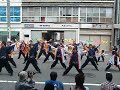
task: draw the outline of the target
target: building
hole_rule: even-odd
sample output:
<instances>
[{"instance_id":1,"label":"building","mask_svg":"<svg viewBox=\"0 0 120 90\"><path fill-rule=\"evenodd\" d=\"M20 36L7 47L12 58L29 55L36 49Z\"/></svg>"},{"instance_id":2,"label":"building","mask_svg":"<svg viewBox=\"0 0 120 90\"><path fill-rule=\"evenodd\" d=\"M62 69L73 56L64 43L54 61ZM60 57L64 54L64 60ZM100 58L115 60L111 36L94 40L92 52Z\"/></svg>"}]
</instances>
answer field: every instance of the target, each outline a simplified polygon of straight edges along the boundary
<instances>
[{"instance_id":1,"label":"building","mask_svg":"<svg viewBox=\"0 0 120 90\"><path fill-rule=\"evenodd\" d=\"M115 10L114 21L114 41L116 42L114 42L116 46L118 46L120 49L120 0L115 0L115 4L113 5L115 5L114 12Z\"/></svg>"},{"instance_id":2,"label":"building","mask_svg":"<svg viewBox=\"0 0 120 90\"><path fill-rule=\"evenodd\" d=\"M48 40L51 38L55 40L57 40L64 39L66 44L67 43L72 42L72 40L76 40L77 42L81 41L86 43L89 44L94 44L96 45L101 44L100 49L103 49L107 51L111 49L110 48L114 40L114 35L111 33L114 33L113 21L114 13L114 0L10 0L10 20L11 22L10 27L12 38L12 40L18 39L27 41L32 39L34 42L38 39L44 39ZM7 21L7 0L0 0L0 40L2 40L6 41L8 36Z\"/></svg>"},{"instance_id":3,"label":"building","mask_svg":"<svg viewBox=\"0 0 120 90\"><path fill-rule=\"evenodd\" d=\"M22 12L21 14L22 9L21 4L21 0L10 0L10 24L11 22L10 26L11 34L12 37L11 38L12 40L19 39L19 33L21 30L21 20ZM5 41L7 41L8 36L7 21L7 0L0 0L0 40Z\"/></svg>"},{"instance_id":4,"label":"building","mask_svg":"<svg viewBox=\"0 0 120 90\"><path fill-rule=\"evenodd\" d=\"M77 42L82 41L88 44L94 44L96 45L101 44L100 49L103 49L107 51L111 49L110 48L112 43L113 34L112 36L113 28L113 24L114 0L22 0L22 26L21 39L28 40L33 39L31 40L35 41L39 38L40 39L45 39L49 40L51 38L55 39L53 40L58 40L64 38L65 42L71 42L72 40L76 40Z\"/></svg>"}]
</instances>

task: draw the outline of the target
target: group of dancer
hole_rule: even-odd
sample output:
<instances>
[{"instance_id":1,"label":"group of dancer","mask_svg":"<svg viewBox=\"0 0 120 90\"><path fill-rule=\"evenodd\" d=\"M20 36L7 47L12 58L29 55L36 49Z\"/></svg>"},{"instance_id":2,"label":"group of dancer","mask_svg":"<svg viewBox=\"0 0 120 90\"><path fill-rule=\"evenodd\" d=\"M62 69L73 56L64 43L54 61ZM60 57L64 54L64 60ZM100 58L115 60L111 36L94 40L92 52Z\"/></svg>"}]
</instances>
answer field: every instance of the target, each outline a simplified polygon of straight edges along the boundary
<instances>
[{"instance_id":1,"label":"group of dancer","mask_svg":"<svg viewBox=\"0 0 120 90\"><path fill-rule=\"evenodd\" d=\"M44 54L45 58L43 61L43 65L48 59L49 61L49 56L51 56L53 60L53 64L51 65L50 69L54 68L58 63L59 60L60 62L60 63L65 70L63 73L63 76L67 74L71 69L74 66L79 73L81 73L84 67L90 62L94 66L97 71L99 71L98 66L98 62L102 59L104 63L105 57L105 53L103 49L100 53L99 50L98 49L100 45L96 46L91 44L90 43L88 47L87 44L83 44L82 42L78 43L77 44L74 40L72 44L64 44L64 42L58 42L56 43L51 40L47 41L38 41L35 43L34 44L32 40L30 40L29 43L25 43L23 40L21 43L17 41L15 43L9 42L1 42L0 47L0 72L1 72L3 67L5 67L8 72L12 77L13 73L13 70L10 65L9 63L11 63L16 69L17 67L17 66L13 58L14 52L16 47L16 50L19 50L19 53L18 58L19 60L22 54L24 58L24 60L23 64L25 64L25 66L23 69L23 71L26 71L29 66L29 64L32 64L34 68L35 68L37 72L41 73L41 71L38 65L38 64L37 60L42 56L40 55ZM110 58L110 60L108 60L107 66L105 70L106 72L111 66L115 65L119 70L120 72L120 53L118 49L114 46L112 50L112 54ZM86 58L85 62L81 65L81 61L84 55ZM69 59L69 63L68 64L64 63ZM95 54L99 52L99 54L100 55L96 56L97 55Z\"/></svg>"}]
</instances>

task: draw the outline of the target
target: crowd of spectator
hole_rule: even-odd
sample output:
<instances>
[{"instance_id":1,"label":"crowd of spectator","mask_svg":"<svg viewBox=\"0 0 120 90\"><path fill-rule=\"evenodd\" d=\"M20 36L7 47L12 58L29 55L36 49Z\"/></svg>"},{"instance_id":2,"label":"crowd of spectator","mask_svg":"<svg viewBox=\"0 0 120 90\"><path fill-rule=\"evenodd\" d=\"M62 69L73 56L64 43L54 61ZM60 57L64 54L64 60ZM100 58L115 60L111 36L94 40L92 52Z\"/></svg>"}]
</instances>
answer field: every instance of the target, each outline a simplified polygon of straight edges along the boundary
<instances>
[{"instance_id":1,"label":"crowd of spectator","mask_svg":"<svg viewBox=\"0 0 120 90\"><path fill-rule=\"evenodd\" d=\"M35 81L33 79L33 75L36 73L32 72L28 71L30 72L22 71L18 74L19 79L18 81L15 85L15 90L39 90L35 88ZM57 76L57 72L51 72L50 75L50 80L45 81L45 83L44 90L65 90L64 87L63 83L61 81L57 80L58 74ZM84 84L85 80L85 76L83 72L80 73L75 76L75 85L71 86L69 86L71 87L67 89L69 90L90 90L89 87L85 86ZM106 81L104 82L100 85L100 89L98 90L120 90L120 88L117 86L118 85L112 82L113 76L111 72L107 72L106 75Z\"/></svg>"}]
</instances>

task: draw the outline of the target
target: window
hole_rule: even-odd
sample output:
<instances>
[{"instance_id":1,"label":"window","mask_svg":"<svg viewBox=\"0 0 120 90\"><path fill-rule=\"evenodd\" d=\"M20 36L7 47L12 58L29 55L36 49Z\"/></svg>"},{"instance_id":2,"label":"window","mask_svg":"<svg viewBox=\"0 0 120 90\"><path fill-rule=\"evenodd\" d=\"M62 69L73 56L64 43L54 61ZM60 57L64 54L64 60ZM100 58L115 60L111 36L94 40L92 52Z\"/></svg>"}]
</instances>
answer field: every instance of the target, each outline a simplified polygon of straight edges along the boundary
<instances>
[{"instance_id":1,"label":"window","mask_svg":"<svg viewBox=\"0 0 120 90\"><path fill-rule=\"evenodd\" d=\"M34 10L34 16L40 16L40 7L35 7Z\"/></svg>"},{"instance_id":2,"label":"window","mask_svg":"<svg viewBox=\"0 0 120 90\"><path fill-rule=\"evenodd\" d=\"M41 7L41 16L46 16L46 7Z\"/></svg>"},{"instance_id":3,"label":"window","mask_svg":"<svg viewBox=\"0 0 120 90\"><path fill-rule=\"evenodd\" d=\"M10 21L13 22L20 22L20 7L10 7Z\"/></svg>"},{"instance_id":4,"label":"window","mask_svg":"<svg viewBox=\"0 0 120 90\"><path fill-rule=\"evenodd\" d=\"M112 18L112 8L106 8L106 17L111 18Z\"/></svg>"},{"instance_id":5,"label":"window","mask_svg":"<svg viewBox=\"0 0 120 90\"><path fill-rule=\"evenodd\" d=\"M80 8L80 16L82 17L86 17L86 8Z\"/></svg>"},{"instance_id":6,"label":"window","mask_svg":"<svg viewBox=\"0 0 120 90\"><path fill-rule=\"evenodd\" d=\"M52 7L47 7L47 16L52 16Z\"/></svg>"},{"instance_id":7,"label":"window","mask_svg":"<svg viewBox=\"0 0 120 90\"><path fill-rule=\"evenodd\" d=\"M53 7L53 13L52 11L53 15L54 16L59 16L59 7Z\"/></svg>"},{"instance_id":8,"label":"window","mask_svg":"<svg viewBox=\"0 0 120 90\"><path fill-rule=\"evenodd\" d=\"M93 8L93 16L98 17L99 17L99 8Z\"/></svg>"},{"instance_id":9,"label":"window","mask_svg":"<svg viewBox=\"0 0 120 90\"><path fill-rule=\"evenodd\" d=\"M71 13L72 9L71 7L66 7L66 16L72 16L72 11Z\"/></svg>"},{"instance_id":10,"label":"window","mask_svg":"<svg viewBox=\"0 0 120 90\"><path fill-rule=\"evenodd\" d=\"M73 16L78 16L78 7L73 7Z\"/></svg>"},{"instance_id":11,"label":"window","mask_svg":"<svg viewBox=\"0 0 120 90\"><path fill-rule=\"evenodd\" d=\"M86 17L81 17L80 20L81 23L85 23L86 21Z\"/></svg>"},{"instance_id":12,"label":"window","mask_svg":"<svg viewBox=\"0 0 120 90\"><path fill-rule=\"evenodd\" d=\"M0 7L0 22L6 22L6 7Z\"/></svg>"},{"instance_id":13,"label":"window","mask_svg":"<svg viewBox=\"0 0 120 90\"><path fill-rule=\"evenodd\" d=\"M102 17L106 17L106 8L100 8L100 16Z\"/></svg>"},{"instance_id":14,"label":"window","mask_svg":"<svg viewBox=\"0 0 120 90\"><path fill-rule=\"evenodd\" d=\"M92 17L87 17L87 22L92 22Z\"/></svg>"},{"instance_id":15,"label":"window","mask_svg":"<svg viewBox=\"0 0 120 90\"><path fill-rule=\"evenodd\" d=\"M61 6L60 11L60 15L63 16L72 16L72 12L70 11L72 11L72 7L64 7L62 8Z\"/></svg>"},{"instance_id":16,"label":"window","mask_svg":"<svg viewBox=\"0 0 120 90\"><path fill-rule=\"evenodd\" d=\"M93 8L87 8L87 15L88 17L92 17L93 15Z\"/></svg>"},{"instance_id":17,"label":"window","mask_svg":"<svg viewBox=\"0 0 120 90\"><path fill-rule=\"evenodd\" d=\"M23 7L22 10L22 16L24 17L25 16L29 16L28 9L28 7Z\"/></svg>"}]
</instances>

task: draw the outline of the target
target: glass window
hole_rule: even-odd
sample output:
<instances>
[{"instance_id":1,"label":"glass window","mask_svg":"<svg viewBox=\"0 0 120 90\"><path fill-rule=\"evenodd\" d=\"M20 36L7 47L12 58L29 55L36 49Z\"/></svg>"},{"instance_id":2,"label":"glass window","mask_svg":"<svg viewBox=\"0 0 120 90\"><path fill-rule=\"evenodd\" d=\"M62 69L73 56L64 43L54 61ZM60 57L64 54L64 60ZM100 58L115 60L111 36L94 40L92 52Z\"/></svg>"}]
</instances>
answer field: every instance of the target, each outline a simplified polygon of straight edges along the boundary
<instances>
[{"instance_id":1,"label":"glass window","mask_svg":"<svg viewBox=\"0 0 120 90\"><path fill-rule=\"evenodd\" d=\"M80 16L83 17L83 16L86 17L86 8L80 8Z\"/></svg>"},{"instance_id":2,"label":"glass window","mask_svg":"<svg viewBox=\"0 0 120 90\"><path fill-rule=\"evenodd\" d=\"M112 18L112 8L106 8L106 17L108 17Z\"/></svg>"},{"instance_id":3,"label":"glass window","mask_svg":"<svg viewBox=\"0 0 120 90\"><path fill-rule=\"evenodd\" d=\"M63 16L66 16L66 7L63 7Z\"/></svg>"},{"instance_id":4,"label":"glass window","mask_svg":"<svg viewBox=\"0 0 120 90\"><path fill-rule=\"evenodd\" d=\"M93 17L93 22L97 22L95 23L99 22L99 17Z\"/></svg>"},{"instance_id":5,"label":"glass window","mask_svg":"<svg viewBox=\"0 0 120 90\"><path fill-rule=\"evenodd\" d=\"M6 22L7 21L6 17L0 17L0 22Z\"/></svg>"},{"instance_id":6,"label":"glass window","mask_svg":"<svg viewBox=\"0 0 120 90\"><path fill-rule=\"evenodd\" d=\"M59 16L59 7L53 7L53 13L52 11L53 15L54 16Z\"/></svg>"},{"instance_id":7,"label":"glass window","mask_svg":"<svg viewBox=\"0 0 120 90\"><path fill-rule=\"evenodd\" d=\"M40 7L35 7L34 16L40 16Z\"/></svg>"},{"instance_id":8,"label":"glass window","mask_svg":"<svg viewBox=\"0 0 120 90\"><path fill-rule=\"evenodd\" d=\"M13 22L20 22L20 7L14 6L16 7L10 7L10 21Z\"/></svg>"},{"instance_id":9,"label":"glass window","mask_svg":"<svg viewBox=\"0 0 120 90\"><path fill-rule=\"evenodd\" d=\"M60 15L63 16L72 16L72 7L62 7L64 8L60 8Z\"/></svg>"},{"instance_id":10,"label":"glass window","mask_svg":"<svg viewBox=\"0 0 120 90\"><path fill-rule=\"evenodd\" d=\"M0 16L6 16L6 7L0 7Z\"/></svg>"},{"instance_id":11,"label":"glass window","mask_svg":"<svg viewBox=\"0 0 120 90\"><path fill-rule=\"evenodd\" d=\"M100 8L100 16L102 17L106 17L106 8Z\"/></svg>"},{"instance_id":12,"label":"glass window","mask_svg":"<svg viewBox=\"0 0 120 90\"><path fill-rule=\"evenodd\" d=\"M46 7L41 7L41 16L46 16Z\"/></svg>"},{"instance_id":13,"label":"glass window","mask_svg":"<svg viewBox=\"0 0 120 90\"><path fill-rule=\"evenodd\" d=\"M47 7L47 16L52 16L52 7Z\"/></svg>"},{"instance_id":14,"label":"glass window","mask_svg":"<svg viewBox=\"0 0 120 90\"><path fill-rule=\"evenodd\" d=\"M92 17L87 17L87 22L92 22Z\"/></svg>"},{"instance_id":15,"label":"glass window","mask_svg":"<svg viewBox=\"0 0 120 90\"><path fill-rule=\"evenodd\" d=\"M22 10L22 15L25 16L29 16L28 11L28 7L23 7Z\"/></svg>"},{"instance_id":16,"label":"glass window","mask_svg":"<svg viewBox=\"0 0 120 90\"><path fill-rule=\"evenodd\" d=\"M66 16L72 16L72 8L70 7L66 7Z\"/></svg>"},{"instance_id":17,"label":"glass window","mask_svg":"<svg viewBox=\"0 0 120 90\"><path fill-rule=\"evenodd\" d=\"M93 8L87 8L87 16L92 17L93 15Z\"/></svg>"},{"instance_id":18,"label":"glass window","mask_svg":"<svg viewBox=\"0 0 120 90\"><path fill-rule=\"evenodd\" d=\"M80 22L85 23L86 21L86 17L81 17L80 20Z\"/></svg>"},{"instance_id":19,"label":"glass window","mask_svg":"<svg viewBox=\"0 0 120 90\"><path fill-rule=\"evenodd\" d=\"M61 6L60 11L60 16L63 16L63 8Z\"/></svg>"},{"instance_id":20,"label":"glass window","mask_svg":"<svg viewBox=\"0 0 120 90\"><path fill-rule=\"evenodd\" d=\"M93 16L99 17L99 8L93 8Z\"/></svg>"},{"instance_id":21,"label":"glass window","mask_svg":"<svg viewBox=\"0 0 120 90\"><path fill-rule=\"evenodd\" d=\"M78 7L73 7L73 16L78 16Z\"/></svg>"}]
</instances>

